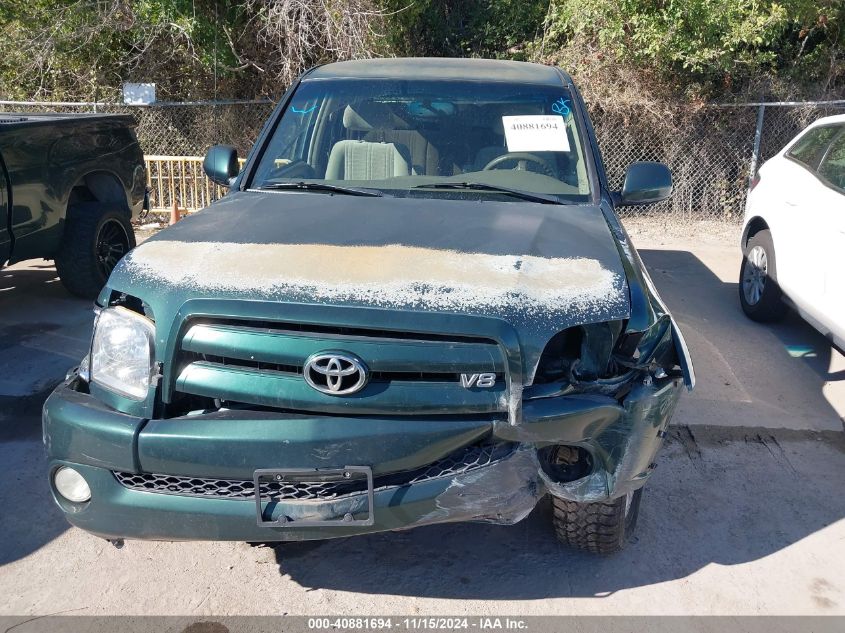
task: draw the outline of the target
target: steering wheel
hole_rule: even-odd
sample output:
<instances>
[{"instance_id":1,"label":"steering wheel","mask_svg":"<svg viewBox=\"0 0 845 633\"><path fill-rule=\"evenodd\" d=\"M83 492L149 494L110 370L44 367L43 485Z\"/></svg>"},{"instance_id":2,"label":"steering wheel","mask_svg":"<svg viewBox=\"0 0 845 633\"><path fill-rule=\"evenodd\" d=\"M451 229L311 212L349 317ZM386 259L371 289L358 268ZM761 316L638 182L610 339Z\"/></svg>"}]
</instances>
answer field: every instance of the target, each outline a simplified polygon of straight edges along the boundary
<instances>
[{"instance_id":1,"label":"steering wheel","mask_svg":"<svg viewBox=\"0 0 845 633\"><path fill-rule=\"evenodd\" d=\"M270 173L270 177L303 178L315 178L315 171L305 160L299 159L294 160L283 164L279 160Z\"/></svg>"},{"instance_id":2,"label":"steering wheel","mask_svg":"<svg viewBox=\"0 0 845 633\"><path fill-rule=\"evenodd\" d=\"M549 161L534 154L526 152L508 152L493 159L484 166L483 171L496 169L503 163L510 161L517 161L517 170L525 171L529 161L539 165L548 176L555 177L555 170Z\"/></svg>"}]
</instances>

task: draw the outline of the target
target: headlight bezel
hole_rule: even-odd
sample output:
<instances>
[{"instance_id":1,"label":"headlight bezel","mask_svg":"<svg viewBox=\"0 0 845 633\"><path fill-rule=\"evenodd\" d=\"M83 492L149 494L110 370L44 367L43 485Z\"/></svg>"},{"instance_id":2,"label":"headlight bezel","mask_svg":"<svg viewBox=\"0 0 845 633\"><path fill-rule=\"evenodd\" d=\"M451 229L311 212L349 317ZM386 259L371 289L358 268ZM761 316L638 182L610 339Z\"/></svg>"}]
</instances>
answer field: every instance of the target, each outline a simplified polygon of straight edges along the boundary
<instances>
[{"instance_id":1,"label":"headlight bezel","mask_svg":"<svg viewBox=\"0 0 845 633\"><path fill-rule=\"evenodd\" d=\"M149 318L123 306L112 306L99 311L95 323L89 353L89 383L121 397L136 402L143 402L149 396L149 389L154 383L153 377L155 372L155 324ZM142 336L145 340L138 347L144 349L145 357L130 360L136 364L135 380L131 383L124 380L118 375L107 370L115 368L102 365L102 360L98 353L105 349L104 355L114 356L115 346L107 347L100 345L102 338L106 336L106 327L112 328L123 327L129 328L131 334Z\"/></svg>"}]
</instances>

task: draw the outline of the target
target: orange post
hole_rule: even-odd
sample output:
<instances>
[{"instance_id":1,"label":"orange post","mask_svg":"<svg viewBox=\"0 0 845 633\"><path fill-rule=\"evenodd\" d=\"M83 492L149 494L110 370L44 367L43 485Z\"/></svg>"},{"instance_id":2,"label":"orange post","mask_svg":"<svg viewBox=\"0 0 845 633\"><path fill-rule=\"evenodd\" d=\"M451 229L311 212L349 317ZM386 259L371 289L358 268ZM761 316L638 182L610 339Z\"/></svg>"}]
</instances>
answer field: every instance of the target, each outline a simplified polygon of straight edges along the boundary
<instances>
[{"instance_id":1,"label":"orange post","mask_svg":"<svg viewBox=\"0 0 845 633\"><path fill-rule=\"evenodd\" d=\"M171 210L170 220L169 224L172 225L176 223L180 218L180 210L176 201L174 201L173 206Z\"/></svg>"}]
</instances>

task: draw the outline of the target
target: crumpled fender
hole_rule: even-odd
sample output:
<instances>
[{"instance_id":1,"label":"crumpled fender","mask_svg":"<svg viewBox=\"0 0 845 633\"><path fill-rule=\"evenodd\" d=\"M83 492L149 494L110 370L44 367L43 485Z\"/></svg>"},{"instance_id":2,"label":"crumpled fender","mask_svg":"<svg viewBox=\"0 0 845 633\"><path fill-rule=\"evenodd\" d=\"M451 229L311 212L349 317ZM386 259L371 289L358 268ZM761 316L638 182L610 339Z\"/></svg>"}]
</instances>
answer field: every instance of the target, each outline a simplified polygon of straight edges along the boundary
<instances>
[{"instance_id":1,"label":"crumpled fender","mask_svg":"<svg viewBox=\"0 0 845 633\"><path fill-rule=\"evenodd\" d=\"M588 476L572 482L555 482L541 469L539 474L549 492L554 496L577 502L604 501L622 496L643 486L656 466L654 459L661 445L682 389L680 377L659 380L644 380L635 386L623 402L625 413L605 429L588 447L595 461L593 472Z\"/></svg>"},{"instance_id":2,"label":"crumpled fender","mask_svg":"<svg viewBox=\"0 0 845 633\"><path fill-rule=\"evenodd\" d=\"M688 348L684 338L674 318L672 318L672 334L674 343L678 357L679 364L684 374L684 381L688 391L692 391L696 383L696 378L694 368Z\"/></svg>"},{"instance_id":3,"label":"crumpled fender","mask_svg":"<svg viewBox=\"0 0 845 633\"><path fill-rule=\"evenodd\" d=\"M676 352L678 363L683 373L684 383L688 391L693 391L696 381L694 369L688 347L677 323L659 294L646 268L625 229L612 209L605 202L601 208L608 226L616 238L617 247L628 282L630 296L631 314L627 327L628 331L646 331L662 317L669 316L671 323L672 337Z\"/></svg>"}]
</instances>

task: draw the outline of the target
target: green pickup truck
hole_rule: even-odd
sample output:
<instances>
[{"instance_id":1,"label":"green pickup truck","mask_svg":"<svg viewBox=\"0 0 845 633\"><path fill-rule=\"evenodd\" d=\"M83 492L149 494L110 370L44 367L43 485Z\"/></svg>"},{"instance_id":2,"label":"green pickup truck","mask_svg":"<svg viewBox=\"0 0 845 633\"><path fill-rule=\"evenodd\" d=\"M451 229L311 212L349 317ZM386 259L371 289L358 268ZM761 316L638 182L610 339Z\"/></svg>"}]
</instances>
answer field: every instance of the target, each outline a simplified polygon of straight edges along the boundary
<instances>
[{"instance_id":1,"label":"green pickup truck","mask_svg":"<svg viewBox=\"0 0 845 633\"><path fill-rule=\"evenodd\" d=\"M96 298L116 263L136 244L130 221L140 213L145 202L145 170L143 156L134 132L134 120L128 115L73 114L30 114L0 113L0 265L36 258L54 259L59 276L68 290L81 297Z\"/></svg>"},{"instance_id":2,"label":"green pickup truck","mask_svg":"<svg viewBox=\"0 0 845 633\"><path fill-rule=\"evenodd\" d=\"M649 204L672 194L671 174L661 163L634 163L621 190L611 190L584 103L569 77L557 68L517 62L444 59L393 59L342 62L309 70L284 95L241 169L232 147L214 146L206 155L205 170L212 180L229 188L227 196L146 241L118 264L101 293L90 353L44 403L43 435L49 457L48 480L57 503L72 524L108 539L287 541L330 538L454 521L514 523L525 518L545 494L552 496L555 532L564 543L603 554L622 548L635 525L641 497L680 394L695 381L684 338L656 291L614 209L622 205Z\"/></svg>"}]
</instances>

